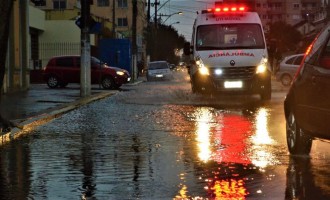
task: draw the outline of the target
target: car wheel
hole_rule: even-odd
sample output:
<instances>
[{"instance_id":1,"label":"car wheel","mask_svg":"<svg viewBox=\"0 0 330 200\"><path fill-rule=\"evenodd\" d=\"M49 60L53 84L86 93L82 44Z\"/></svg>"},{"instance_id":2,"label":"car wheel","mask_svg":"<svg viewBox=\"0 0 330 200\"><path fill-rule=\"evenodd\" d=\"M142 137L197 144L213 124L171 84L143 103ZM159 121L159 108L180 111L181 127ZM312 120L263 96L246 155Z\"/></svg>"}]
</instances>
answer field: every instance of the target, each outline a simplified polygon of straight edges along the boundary
<instances>
[{"instance_id":1,"label":"car wheel","mask_svg":"<svg viewBox=\"0 0 330 200\"><path fill-rule=\"evenodd\" d=\"M307 155L310 153L312 144L312 139L306 135L304 133L297 123L296 120L295 116L293 112L290 112L290 113L286 121L286 127L287 143L290 154Z\"/></svg>"},{"instance_id":2,"label":"car wheel","mask_svg":"<svg viewBox=\"0 0 330 200\"><path fill-rule=\"evenodd\" d=\"M192 93L196 94L200 94L201 93L201 89L198 88L197 85L194 80L192 80L191 85Z\"/></svg>"},{"instance_id":3,"label":"car wheel","mask_svg":"<svg viewBox=\"0 0 330 200\"><path fill-rule=\"evenodd\" d=\"M47 84L49 88L55 88L59 86L59 80L56 76L52 75L50 76L49 76L47 80Z\"/></svg>"},{"instance_id":4,"label":"car wheel","mask_svg":"<svg viewBox=\"0 0 330 200\"><path fill-rule=\"evenodd\" d=\"M283 86L289 86L290 85L292 81L292 77L288 74L283 74L281 77L281 82Z\"/></svg>"},{"instance_id":5,"label":"car wheel","mask_svg":"<svg viewBox=\"0 0 330 200\"><path fill-rule=\"evenodd\" d=\"M115 84L113 78L108 76L108 77L103 78L102 83L102 87L105 89L110 89L114 88Z\"/></svg>"}]
</instances>

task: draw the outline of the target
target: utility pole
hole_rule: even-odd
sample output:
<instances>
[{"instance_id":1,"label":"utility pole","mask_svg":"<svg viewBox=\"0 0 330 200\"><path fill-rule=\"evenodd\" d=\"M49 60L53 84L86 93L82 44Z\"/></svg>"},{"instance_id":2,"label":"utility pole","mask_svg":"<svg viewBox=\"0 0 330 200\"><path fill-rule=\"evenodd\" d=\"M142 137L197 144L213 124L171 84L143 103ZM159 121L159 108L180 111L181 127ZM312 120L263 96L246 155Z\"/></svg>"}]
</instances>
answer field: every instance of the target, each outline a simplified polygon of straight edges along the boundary
<instances>
[{"instance_id":1,"label":"utility pole","mask_svg":"<svg viewBox=\"0 0 330 200\"><path fill-rule=\"evenodd\" d=\"M148 25L149 27L150 19L150 0L148 0L147 11L147 19Z\"/></svg>"},{"instance_id":2,"label":"utility pole","mask_svg":"<svg viewBox=\"0 0 330 200\"><path fill-rule=\"evenodd\" d=\"M156 28L157 26L157 22L158 24L157 20L158 16L157 15L157 11L158 11L157 7L159 4L160 3L156 0L155 0L155 4L154 2L155 8L155 14L154 21Z\"/></svg>"},{"instance_id":3,"label":"utility pole","mask_svg":"<svg viewBox=\"0 0 330 200\"><path fill-rule=\"evenodd\" d=\"M115 38L116 38L116 34L115 27L116 26L115 23L116 22L115 15L115 4L116 0L113 0L112 16L112 37Z\"/></svg>"},{"instance_id":4,"label":"utility pole","mask_svg":"<svg viewBox=\"0 0 330 200\"><path fill-rule=\"evenodd\" d=\"M137 19L138 13L137 4L137 0L132 0L133 6L133 12L132 31L132 44L133 62L133 71L132 69L133 75L133 81L135 81L137 77L137 59L137 38L136 40L137 34Z\"/></svg>"},{"instance_id":5,"label":"utility pole","mask_svg":"<svg viewBox=\"0 0 330 200\"><path fill-rule=\"evenodd\" d=\"M90 0L81 0L81 16L82 22L81 20L82 25L81 32L81 59L80 80L80 96L82 97L86 97L91 95L91 64L90 37L89 33L90 17Z\"/></svg>"}]
</instances>

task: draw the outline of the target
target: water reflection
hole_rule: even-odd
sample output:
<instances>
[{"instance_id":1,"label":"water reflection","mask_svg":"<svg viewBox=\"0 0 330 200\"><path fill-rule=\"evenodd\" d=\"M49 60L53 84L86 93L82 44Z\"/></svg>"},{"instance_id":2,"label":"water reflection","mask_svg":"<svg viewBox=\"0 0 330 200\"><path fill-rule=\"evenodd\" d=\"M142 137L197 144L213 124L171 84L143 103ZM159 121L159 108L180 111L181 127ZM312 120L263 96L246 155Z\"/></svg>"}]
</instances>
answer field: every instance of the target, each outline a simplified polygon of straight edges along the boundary
<instances>
[{"instance_id":1,"label":"water reflection","mask_svg":"<svg viewBox=\"0 0 330 200\"><path fill-rule=\"evenodd\" d=\"M211 150L210 133L212 118L212 116L208 108L201 108L198 112L196 116L197 125L196 126L197 137L196 139L198 143L199 151L198 155L201 161L207 162L210 159L211 155Z\"/></svg>"},{"instance_id":2,"label":"water reflection","mask_svg":"<svg viewBox=\"0 0 330 200\"><path fill-rule=\"evenodd\" d=\"M330 195L330 183L329 179L328 166L321 167L315 168L310 157L294 157L290 157L289 165L287 169L287 182L285 194L285 199L329 199Z\"/></svg>"},{"instance_id":3,"label":"water reflection","mask_svg":"<svg viewBox=\"0 0 330 200\"><path fill-rule=\"evenodd\" d=\"M255 116L245 115L242 111L225 112L204 107L196 109L194 116L196 116L196 138L199 151L198 155L200 160L206 162L210 160L218 162L231 162L247 164L252 163L259 167L267 167L268 165L276 163L277 161L268 147L275 144L274 140L270 136L267 128L268 126L268 111L264 108L257 109Z\"/></svg>"},{"instance_id":4,"label":"water reflection","mask_svg":"<svg viewBox=\"0 0 330 200\"><path fill-rule=\"evenodd\" d=\"M223 111L212 108L204 107L195 109L194 113L196 126L196 140L198 148L198 158L208 166L206 171L203 174L207 184L206 189L210 197L218 199L226 198L237 199L244 199L249 193L246 186L245 174L249 171L248 174L263 173L262 168L278 163L269 146L275 144L274 140L270 137L268 129L268 112L266 108L260 108L254 111L239 110ZM213 168L207 165L212 162Z\"/></svg>"},{"instance_id":5,"label":"water reflection","mask_svg":"<svg viewBox=\"0 0 330 200\"><path fill-rule=\"evenodd\" d=\"M255 123L255 134L251 136L252 143L251 148L252 152L251 157L250 155L253 164L260 167L264 168L268 166L273 164L278 163L278 162L272 152L269 151L268 146L269 145L274 145L275 141L269 136L268 125L268 117L269 113L268 113L266 108L261 108L257 111L256 116L254 121Z\"/></svg>"},{"instance_id":6,"label":"water reflection","mask_svg":"<svg viewBox=\"0 0 330 200\"><path fill-rule=\"evenodd\" d=\"M210 188L213 192L213 193L217 200L218 199L244 199L247 194L246 189L244 185L245 185L243 180L238 180L232 179L228 181L222 180L218 180L214 182L214 185Z\"/></svg>"}]
</instances>

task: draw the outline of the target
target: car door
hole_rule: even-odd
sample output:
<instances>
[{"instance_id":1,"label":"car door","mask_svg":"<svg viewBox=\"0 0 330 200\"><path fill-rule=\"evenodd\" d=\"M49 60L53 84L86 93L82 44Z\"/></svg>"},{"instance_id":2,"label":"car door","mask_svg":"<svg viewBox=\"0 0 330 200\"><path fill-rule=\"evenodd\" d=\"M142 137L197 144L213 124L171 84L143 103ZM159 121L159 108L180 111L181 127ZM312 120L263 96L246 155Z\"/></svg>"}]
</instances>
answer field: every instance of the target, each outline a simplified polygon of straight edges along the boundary
<instances>
[{"instance_id":1,"label":"car door","mask_svg":"<svg viewBox=\"0 0 330 200\"><path fill-rule=\"evenodd\" d=\"M322 33L318 39L322 41L317 41L314 46L314 55L311 55L309 59L306 58L305 66L302 70L302 74L298 83L297 97L297 119L303 129L312 132L316 136L325 137L330 136L330 126L329 122L330 116L330 49L329 32L327 31L322 36Z\"/></svg>"},{"instance_id":2,"label":"car door","mask_svg":"<svg viewBox=\"0 0 330 200\"><path fill-rule=\"evenodd\" d=\"M73 62L72 65L70 69L70 74L72 83L80 83L80 64L81 66L80 56L73 56L75 57L71 57L73 58Z\"/></svg>"},{"instance_id":3,"label":"car door","mask_svg":"<svg viewBox=\"0 0 330 200\"><path fill-rule=\"evenodd\" d=\"M100 84L102 80L102 72L103 66L102 68L103 63L100 63L102 62L94 57L91 57L91 83L94 84Z\"/></svg>"},{"instance_id":4,"label":"car door","mask_svg":"<svg viewBox=\"0 0 330 200\"><path fill-rule=\"evenodd\" d=\"M67 57L61 57L57 58L56 63L57 68L58 66L58 71L60 71L61 76L61 80L65 83L74 83L76 82L75 77L75 69L73 57L69 56L65 56Z\"/></svg>"}]
</instances>

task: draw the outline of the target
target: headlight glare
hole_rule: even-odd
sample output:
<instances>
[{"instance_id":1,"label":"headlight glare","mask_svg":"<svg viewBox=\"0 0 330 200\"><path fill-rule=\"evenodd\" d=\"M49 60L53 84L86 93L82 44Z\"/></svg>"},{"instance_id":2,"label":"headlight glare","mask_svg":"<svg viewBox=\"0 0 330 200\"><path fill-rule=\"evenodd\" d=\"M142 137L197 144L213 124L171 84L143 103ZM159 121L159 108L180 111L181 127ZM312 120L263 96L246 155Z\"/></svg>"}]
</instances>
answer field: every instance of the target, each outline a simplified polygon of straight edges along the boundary
<instances>
[{"instance_id":1,"label":"headlight glare","mask_svg":"<svg viewBox=\"0 0 330 200\"><path fill-rule=\"evenodd\" d=\"M256 72L257 74L264 73L266 72L267 68L265 64L260 64L257 68Z\"/></svg>"},{"instance_id":2,"label":"headlight glare","mask_svg":"<svg viewBox=\"0 0 330 200\"><path fill-rule=\"evenodd\" d=\"M123 71L117 71L116 74L122 76L125 74Z\"/></svg>"},{"instance_id":3,"label":"headlight glare","mask_svg":"<svg viewBox=\"0 0 330 200\"><path fill-rule=\"evenodd\" d=\"M200 67L199 70L200 74L205 75L209 75L209 69L204 66Z\"/></svg>"}]
</instances>

